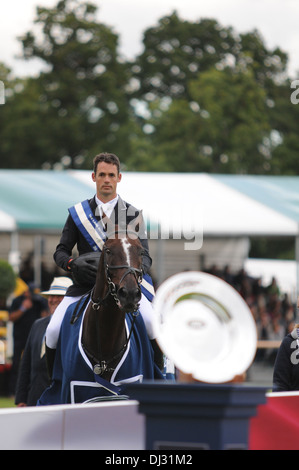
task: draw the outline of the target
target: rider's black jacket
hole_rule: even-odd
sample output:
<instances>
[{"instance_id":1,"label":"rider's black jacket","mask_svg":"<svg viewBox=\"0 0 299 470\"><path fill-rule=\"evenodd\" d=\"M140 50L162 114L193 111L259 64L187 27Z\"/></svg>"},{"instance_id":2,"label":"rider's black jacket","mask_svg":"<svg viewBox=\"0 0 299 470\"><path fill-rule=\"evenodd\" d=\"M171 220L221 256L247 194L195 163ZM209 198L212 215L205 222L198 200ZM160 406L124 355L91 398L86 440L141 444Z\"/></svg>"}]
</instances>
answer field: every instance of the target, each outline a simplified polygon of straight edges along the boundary
<instances>
[{"instance_id":1,"label":"rider's black jacket","mask_svg":"<svg viewBox=\"0 0 299 470\"><path fill-rule=\"evenodd\" d=\"M273 379L273 392L290 391L299 391L299 332L298 325L296 325L292 332L287 335L283 340L278 351L274 366Z\"/></svg>"},{"instance_id":2,"label":"rider's black jacket","mask_svg":"<svg viewBox=\"0 0 299 470\"><path fill-rule=\"evenodd\" d=\"M76 246L79 256L93 251L92 249L72 219L70 214L67 219L61 235L60 241L56 248L54 255L54 259L57 265L64 270L68 272L68 264L72 256L74 247ZM121 221L125 220L126 225L129 225L138 215L140 211L133 206L124 201L119 197L112 216L110 218L115 221L116 226L119 222L119 215L121 212ZM138 235L144 250L142 262L142 269L146 274L149 270L152 264L152 260L149 254L149 249L145 225L144 223L138 226ZM85 287L79 286L74 283L68 290L66 294L68 296L76 296L83 295L89 290ZM101 217L96 213L97 204L94 196L89 202L92 211L96 219L100 221ZM122 214L125 213L125 218Z\"/></svg>"}]
</instances>

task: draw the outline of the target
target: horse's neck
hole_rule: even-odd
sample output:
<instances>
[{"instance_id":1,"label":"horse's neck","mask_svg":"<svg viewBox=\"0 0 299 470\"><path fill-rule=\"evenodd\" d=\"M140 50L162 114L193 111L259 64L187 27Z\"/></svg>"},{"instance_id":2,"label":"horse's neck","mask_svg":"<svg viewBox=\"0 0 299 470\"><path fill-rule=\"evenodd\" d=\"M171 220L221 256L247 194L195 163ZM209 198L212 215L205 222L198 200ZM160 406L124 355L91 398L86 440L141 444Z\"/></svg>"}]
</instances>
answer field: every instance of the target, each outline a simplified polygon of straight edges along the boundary
<instances>
[{"instance_id":1,"label":"horse's neck","mask_svg":"<svg viewBox=\"0 0 299 470\"><path fill-rule=\"evenodd\" d=\"M125 314L120 311L111 295L99 310L94 310L90 304L85 315L83 326L82 339L83 344L88 351L100 361L104 360L108 361L110 360L121 351L126 342Z\"/></svg>"},{"instance_id":2,"label":"horse's neck","mask_svg":"<svg viewBox=\"0 0 299 470\"><path fill-rule=\"evenodd\" d=\"M94 310L90 302L85 314L83 324L82 339L83 345L90 354L98 361L110 361L116 356L114 363L110 365L114 368L120 359L119 355L126 343L125 313L122 312L116 304L115 300L108 292L108 282L107 284L103 255L100 260L97 277L97 281L92 295L94 302L98 299L105 299L103 303L98 310ZM111 377L105 373L103 377L108 379ZM92 364L95 365L95 360Z\"/></svg>"},{"instance_id":3,"label":"horse's neck","mask_svg":"<svg viewBox=\"0 0 299 470\"><path fill-rule=\"evenodd\" d=\"M108 287L105 270L104 263L104 259L102 254L99 263L97 278L97 281L94 287L93 294L93 298L95 299L99 299L97 298L103 299L106 295L108 291Z\"/></svg>"}]
</instances>

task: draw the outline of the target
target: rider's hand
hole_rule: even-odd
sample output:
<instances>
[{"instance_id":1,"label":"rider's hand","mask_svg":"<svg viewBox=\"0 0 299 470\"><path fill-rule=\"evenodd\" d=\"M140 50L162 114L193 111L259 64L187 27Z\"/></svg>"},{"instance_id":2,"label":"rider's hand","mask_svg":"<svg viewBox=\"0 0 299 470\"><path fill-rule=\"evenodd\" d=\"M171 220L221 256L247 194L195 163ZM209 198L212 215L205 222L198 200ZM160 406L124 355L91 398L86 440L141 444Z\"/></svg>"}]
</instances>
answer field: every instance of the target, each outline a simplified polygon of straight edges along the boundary
<instances>
[{"instance_id":1,"label":"rider's hand","mask_svg":"<svg viewBox=\"0 0 299 470\"><path fill-rule=\"evenodd\" d=\"M69 265L70 271L73 273L80 283L80 280L84 283L94 284L96 279L97 269L97 268L94 264L83 258L79 257L70 262Z\"/></svg>"}]
</instances>

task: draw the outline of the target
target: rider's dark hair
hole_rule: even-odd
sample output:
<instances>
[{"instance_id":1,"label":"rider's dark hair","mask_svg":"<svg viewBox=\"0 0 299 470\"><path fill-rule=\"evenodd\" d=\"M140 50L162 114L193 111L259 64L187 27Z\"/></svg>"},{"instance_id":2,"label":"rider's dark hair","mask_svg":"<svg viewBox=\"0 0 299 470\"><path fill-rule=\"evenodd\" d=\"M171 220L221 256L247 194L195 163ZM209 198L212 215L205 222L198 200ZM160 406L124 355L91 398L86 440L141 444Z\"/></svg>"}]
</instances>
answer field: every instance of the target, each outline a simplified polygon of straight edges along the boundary
<instances>
[{"instance_id":1,"label":"rider's dark hair","mask_svg":"<svg viewBox=\"0 0 299 470\"><path fill-rule=\"evenodd\" d=\"M96 173L98 163L103 162L111 164L116 165L118 174L119 174L120 170L120 163L119 158L115 155L111 153L100 153L98 156L97 154L93 160L93 168L95 175Z\"/></svg>"}]
</instances>

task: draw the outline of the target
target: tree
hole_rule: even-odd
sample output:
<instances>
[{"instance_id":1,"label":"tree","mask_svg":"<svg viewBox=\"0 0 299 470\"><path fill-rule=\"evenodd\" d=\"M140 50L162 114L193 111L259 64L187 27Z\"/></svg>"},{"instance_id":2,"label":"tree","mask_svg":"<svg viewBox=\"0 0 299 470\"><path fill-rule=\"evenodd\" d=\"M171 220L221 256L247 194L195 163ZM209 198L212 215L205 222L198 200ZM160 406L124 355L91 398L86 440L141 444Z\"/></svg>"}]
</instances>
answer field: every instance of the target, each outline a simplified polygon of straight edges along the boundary
<instances>
[{"instance_id":1,"label":"tree","mask_svg":"<svg viewBox=\"0 0 299 470\"><path fill-rule=\"evenodd\" d=\"M299 103L298 99L291 101L292 93L298 98L298 92L291 87L291 81L288 80L278 88L272 98L275 105L270 108L270 115L271 125L273 129L273 136L275 140L275 145L272 150L271 155L271 162L272 173L280 175L299 175L299 158L298 160L299 150L298 125L299 119Z\"/></svg>"},{"instance_id":2,"label":"tree","mask_svg":"<svg viewBox=\"0 0 299 470\"><path fill-rule=\"evenodd\" d=\"M199 75L198 79L189 83L189 90L192 101L182 100L172 100L170 106L156 121L152 118L152 123L155 129L153 133L154 146L160 159L165 161L167 170L176 171L205 171L223 173L266 173L267 154L261 144L269 134L270 128L267 116L265 93L261 87L256 86L256 82L251 73L239 73L227 67L223 72L212 69Z\"/></svg>"},{"instance_id":3,"label":"tree","mask_svg":"<svg viewBox=\"0 0 299 470\"><path fill-rule=\"evenodd\" d=\"M278 154L280 147L277 148L280 127L277 118L285 105L280 98L280 92L285 85L286 75L287 55L278 48L270 50L266 47L260 34L255 30L245 34L238 34L230 27L224 28L216 20L206 19L194 22L182 21L176 12L161 19L156 27L149 28L144 34L144 49L131 68L136 81L133 96L146 104L148 114L141 122L141 128L145 129L150 125L151 131L148 137L152 143L152 155L150 165L163 165L163 170L182 171L191 171L271 173L275 171L276 162L271 158L274 151Z\"/></svg>"},{"instance_id":4,"label":"tree","mask_svg":"<svg viewBox=\"0 0 299 470\"><path fill-rule=\"evenodd\" d=\"M284 73L287 61L287 55L277 48L272 51L267 49L258 31L240 35L231 27L224 27L213 19L203 19L193 22L180 19L177 13L173 11L171 15L161 18L157 25L146 30L143 37L144 50L136 59L132 67L132 72L140 87L135 91L134 96L150 101L158 97L184 98L190 101L189 83L202 73L210 69L222 70L228 66L237 67L245 71L249 69L253 72L258 84L265 86L267 80L271 80Z\"/></svg>"},{"instance_id":5,"label":"tree","mask_svg":"<svg viewBox=\"0 0 299 470\"><path fill-rule=\"evenodd\" d=\"M26 79L11 79L7 78L5 83L8 94L5 105L0 108L0 144L1 166L4 168L40 168L45 161L57 158L57 148L49 133L46 110L40 98L42 91L37 80L32 78Z\"/></svg>"},{"instance_id":6,"label":"tree","mask_svg":"<svg viewBox=\"0 0 299 470\"><path fill-rule=\"evenodd\" d=\"M96 21L96 6L90 3L85 3L74 0L62 0L53 8L37 8L37 16L35 23L41 26L41 35L28 31L21 39L23 46L23 54L26 59L39 58L47 65L47 70L41 73L38 78L28 81L25 93L34 93L34 102L26 111L31 120L30 125L34 133L34 121L38 126L39 138L44 144L43 161L51 165L67 156L72 167L85 166L90 168L91 161L95 154L112 147L116 153L124 154L128 152L129 140L125 132L129 119L127 102L124 88L127 82L126 67L118 60L117 51L118 37L106 26ZM20 166L29 160L41 163L41 154L36 147L31 154L21 151ZM42 123L42 128L38 125L37 120ZM21 116L16 117L21 123Z\"/></svg>"},{"instance_id":7,"label":"tree","mask_svg":"<svg viewBox=\"0 0 299 470\"><path fill-rule=\"evenodd\" d=\"M287 77L286 70L288 58L287 54L277 47L273 50L267 49L261 35L256 29L251 32L239 35L239 50L236 56L236 65L244 69L250 69L259 85L264 87L269 92L279 84L284 82Z\"/></svg>"},{"instance_id":8,"label":"tree","mask_svg":"<svg viewBox=\"0 0 299 470\"><path fill-rule=\"evenodd\" d=\"M299 107L290 102L291 87L286 73L287 55L278 48L272 50L267 48L260 33L256 30L240 35L231 27L224 27L213 19L202 19L194 22L182 20L175 12L160 19L158 23L144 32L144 50L134 61L124 62L118 58L118 36L96 19L97 8L94 4L75 0L60 0L54 8L37 8L36 24L40 27L39 34L28 32L21 38L24 57L28 59L38 58L48 67L36 78L14 79L5 67L0 68L8 94L6 106L0 106L0 154L2 167L37 168L62 166L90 168L93 155L106 150L117 153L127 170L158 171L204 171L234 173L298 174L299 137L296 129Z\"/></svg>"},{"instance_id":9,"label":"tree","mask_svg":"<svg viewBox=\"0 0 299 470\"><path fill-rule=\"evenodd\" d=\"M157 25L145 31L143 40L144 50L137 58L132 68L133 76L139 83L139 89L135 92L135 96L151 101L156 97L189 98L189 90L188 83L195 78L197 74L214 66L226 58L228 54L232 54L236 46L236 42L231 28L222 28L215 19L206 19L196 22L182 21L174 11L170 16L166 16L160 19Z\"/></svg>"}]
</instances>

